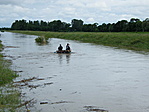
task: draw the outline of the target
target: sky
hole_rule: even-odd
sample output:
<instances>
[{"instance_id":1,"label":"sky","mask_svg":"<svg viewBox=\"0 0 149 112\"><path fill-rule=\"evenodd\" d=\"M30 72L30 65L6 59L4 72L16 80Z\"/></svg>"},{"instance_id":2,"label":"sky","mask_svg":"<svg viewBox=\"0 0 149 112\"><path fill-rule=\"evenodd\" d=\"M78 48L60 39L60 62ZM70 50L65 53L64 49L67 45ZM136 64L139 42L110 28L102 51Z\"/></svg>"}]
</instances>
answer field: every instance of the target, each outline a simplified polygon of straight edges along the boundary
<instances>
[{"instance_id":1,"label":"sky","mask_svg":"<svg viewBox=\"0 0 149 112\"><path fill-rule=\"evenodd\" d=\"M36 20L50 21L50 22L54 20L60 20L63 22L71 23L72 18L73 19L80 19L84 21L84 24L89 24L98 23L99 25L105 23L115 23L121 20L126 20L130 21L131 18L137 18L141 20L142 21L149 17L149 0L0 0L0 27L11 27L12 23L16 20L20 20L24 19L28 21L29 20L33 21Z\"/></svg>"}]
</instances>

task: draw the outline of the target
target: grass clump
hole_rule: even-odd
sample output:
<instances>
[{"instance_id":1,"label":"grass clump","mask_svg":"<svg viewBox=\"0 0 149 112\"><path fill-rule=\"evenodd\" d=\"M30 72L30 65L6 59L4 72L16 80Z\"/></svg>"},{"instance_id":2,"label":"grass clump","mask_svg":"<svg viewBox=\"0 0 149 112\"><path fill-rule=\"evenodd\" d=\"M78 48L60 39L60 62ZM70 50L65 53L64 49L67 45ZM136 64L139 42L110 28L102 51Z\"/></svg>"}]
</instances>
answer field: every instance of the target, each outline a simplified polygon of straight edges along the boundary
<instances>
[{"instance_id":1,"label":"grass clump","mask_svg":"<svg viewBox=\"0 0 149 112\"><path fill-rule=\"evenodd\" d=\"M5 65L5 61L0 60L0 86L10 82L16 77L19 76L11 70L9 68L5 67L6 63Z\"/></svg>"},{"instance_id":2,"label":"grass clump","mask_svg":"<svg viewBox=\"0 0 149 112\"><path fill-rule=\"evenodd\" d=\"M0 92L0 112L16 112L16 110L19 104L20 105L21 104L20 93L17 89L16 91L13 87L1 87Z\"/></svg>"},{"instance_id":3,"label":"grass clump","mask_svg":"<svg viewBox=\"0 0 149 112\"><path fill-rule=\"evenodd\" d=\"M0 39L0 50L1 52L3 48L3 45L1 43L2 41Z\"/></svg>"},{"instance_id":4,"label":"grass clump","mask_svg":"<svg viewBox=\"0 0 149 112\"><path fill-rule=\"evenodd\" d=\"M48 38L43 36L40 36L35 39L35 40L37 43L44 44L48 43Z\"/></svg>"}]
</instances>

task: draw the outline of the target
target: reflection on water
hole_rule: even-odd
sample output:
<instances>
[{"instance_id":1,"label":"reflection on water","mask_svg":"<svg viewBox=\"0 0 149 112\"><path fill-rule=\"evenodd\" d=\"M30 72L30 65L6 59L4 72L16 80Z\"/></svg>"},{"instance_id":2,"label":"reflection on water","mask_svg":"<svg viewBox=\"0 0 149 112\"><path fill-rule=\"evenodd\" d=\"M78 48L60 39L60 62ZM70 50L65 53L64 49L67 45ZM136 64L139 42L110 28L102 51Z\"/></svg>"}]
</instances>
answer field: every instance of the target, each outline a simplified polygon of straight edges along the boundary
<instances>
[{"instance_id":1,"label":"reflection on water","mask_svg":"<svg viewBox=\"0 0 149 112\"><path fill-rule=\"evenodd\" d=\"M66 57L67 65L69 63L70 59L70 54L67 54Z\"/></svg>"},{"instance_id":2,"label":"reflection on water","mask_svg":"<svg viewBox=\"0 0 149 112\"><path fill-rule=\"evenodd\" d=\"M39 77L39 79L45 79L43 80L36 80L28 82L27 86L36 87L32 89L26 87L22 87L22 92L26 94L27 97L36 99L37 103L35 104L35 108L31 108L31 111L39 111L46 112L50 110L52 112L86 112L90 110L109 110L109 112L149 112L149 80L148 82L149 76L149 55L146 53L145 55L134 52L130 50L115 49L110 47L107 47L74 41L60 39L56 39L52 38L47 45L37 45L34 40L37 36L24 35L18 34L14 34L5 32L1 37L2 41L5 46L18 46L17 48L13 47L9 48L5 48L4 52L8 58L13 59L13 64L12 68L16 71L23 71L18 73L21 75L15 80L27 79L33 77ZM54 53L60 43L64 46L67 42L71 44L72 51L76 53L69 54L60 54ZM46 105L41 103L46 102Z\"/></svg>"},{"instance_id":3,"label":"reflection on water","mask_svg":"<svg viewBox=\"0 0 149 112\"><path fill-rule=\"evenodd\" d=\"M59 63L62 64L63 61L66 61L68 65L70 61L70 55L72 54L58 54L60 53L57 54L59 59Z\"/></svg>"}]
</instances>

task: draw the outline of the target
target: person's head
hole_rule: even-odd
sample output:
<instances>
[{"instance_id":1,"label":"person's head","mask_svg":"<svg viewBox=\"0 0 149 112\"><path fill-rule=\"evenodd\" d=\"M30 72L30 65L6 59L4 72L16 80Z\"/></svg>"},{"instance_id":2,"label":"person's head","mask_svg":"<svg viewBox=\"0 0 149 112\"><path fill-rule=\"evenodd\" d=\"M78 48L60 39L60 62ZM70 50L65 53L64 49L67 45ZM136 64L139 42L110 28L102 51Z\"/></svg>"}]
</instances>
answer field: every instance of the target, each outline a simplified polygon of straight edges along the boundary
<instances>
[{"instance_id":1,"label":"person's head","mask_svg":"<svg viewBox=\"0 0 149 112\"><path fill-rule=\"evenodd\" d=\"M69 45L69 43L66 44Z\"/></svg>"}]
</instances>

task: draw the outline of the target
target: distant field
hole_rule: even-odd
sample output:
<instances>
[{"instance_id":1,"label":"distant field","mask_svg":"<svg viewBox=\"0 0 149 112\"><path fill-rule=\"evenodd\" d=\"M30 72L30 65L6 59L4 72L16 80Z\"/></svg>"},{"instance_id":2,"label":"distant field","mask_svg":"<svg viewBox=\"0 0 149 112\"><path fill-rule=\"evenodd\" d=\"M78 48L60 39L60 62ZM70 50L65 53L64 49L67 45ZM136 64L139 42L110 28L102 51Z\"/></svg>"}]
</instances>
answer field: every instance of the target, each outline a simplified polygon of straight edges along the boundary
<instances>
[{"instance_id":1,"label":"distant field","mask_svg":"<svg viewBox=\"0 0 149 112\"><path fill-rule=\"evenodd\" d=\"M11 32L27 34L32 35L44 36L50 38L59 38L63 39L76 40L87 43L92 43L102 45L115 47L119 48L135 50L140 51L149 51L149 32L53 32L35 31L13 31Z\"/></svg>"}]
</instances>

